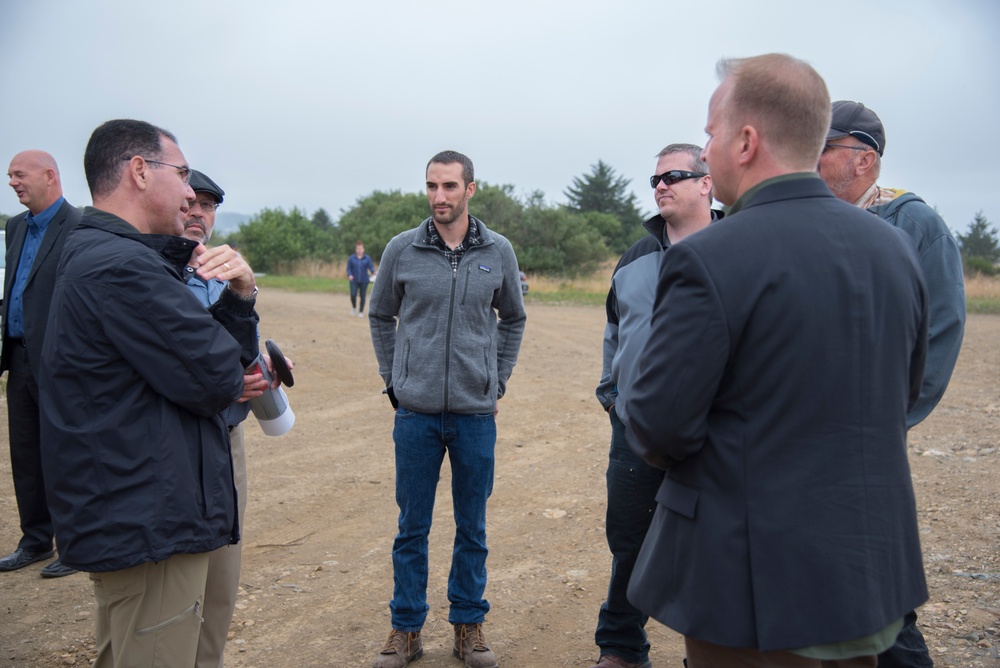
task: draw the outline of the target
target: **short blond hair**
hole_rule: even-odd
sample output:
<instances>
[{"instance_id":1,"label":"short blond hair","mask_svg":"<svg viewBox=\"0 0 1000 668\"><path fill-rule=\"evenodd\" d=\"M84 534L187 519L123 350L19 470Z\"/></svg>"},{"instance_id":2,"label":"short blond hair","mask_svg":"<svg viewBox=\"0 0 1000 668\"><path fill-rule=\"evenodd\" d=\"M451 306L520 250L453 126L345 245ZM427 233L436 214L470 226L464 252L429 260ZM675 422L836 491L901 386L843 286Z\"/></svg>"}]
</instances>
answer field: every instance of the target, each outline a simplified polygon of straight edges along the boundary
<instances>
[{"instance_id":1,"label":"short blond hair","mask_svg":"<svg viewBox=\"0 0 1000 668\"><path fill-rule=\"evenodd\" d=\"M775 157L792 167L811 171L815 168L824 145L831 118L831 105L829 93L823 79L808 63L784 54L767 54L759 56L739 59L721 59L716 66L720 80L731 82L725 107L730 127L754 126Z\"/></svg>"}]
</instances>

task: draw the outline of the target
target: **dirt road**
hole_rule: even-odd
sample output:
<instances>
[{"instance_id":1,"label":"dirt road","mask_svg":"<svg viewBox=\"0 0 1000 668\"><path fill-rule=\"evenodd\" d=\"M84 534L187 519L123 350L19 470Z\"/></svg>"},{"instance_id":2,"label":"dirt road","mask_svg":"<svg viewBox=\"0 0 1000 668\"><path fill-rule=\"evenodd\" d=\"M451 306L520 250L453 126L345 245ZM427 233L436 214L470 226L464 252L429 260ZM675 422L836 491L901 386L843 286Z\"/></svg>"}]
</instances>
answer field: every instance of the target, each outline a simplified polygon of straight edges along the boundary
<instances>
[{"instance_id":1,"label":"dirt road","mask_svg":"<svg viewBox=\"0 0 1000 668\"><path fill-rule=\"evenodd\" d=\"M287 393L298 420L291 434L277 439L264 436L252 419L247 423L250 488L241 592L226 657L228 667L368 666L389 631L388 601L392 586L390 551L396 523L391 432L392 414L381 388L365 319L350 317L347 296L297 294L266 290L261 292L262 336L275 339L296 364L296 385ZM606 491L604 479L610 427L592 392L599 375L603 308L529 304L525 345L499 412L496 485L489 507L490 571L487 596L493 608L484 631L502 666L588 666L596 656L593 635L597 611L606 590L610 561L603 530ZM972 316L955 379L935 414L911 433L911 457L931 599L920 614L920 622L938 666L967 668L1000 666L1000 505L997 481L1000 476L1000 316ZM81 574L53 581L40 579L37 565L0 576L0 666L88 666L93 656L93 602L88 579ZM453 533L447 464L442 475L431 540L430 614L425 630L425 655L415 666L429 668L459 666L451 654L452 631L447 622L446 581ZM13 549L19 537L4 427L0 441L0 554ZM657 667L681 666L682 645L676 633L651 621L652 662Z\"/></svg>"}]
</instances>

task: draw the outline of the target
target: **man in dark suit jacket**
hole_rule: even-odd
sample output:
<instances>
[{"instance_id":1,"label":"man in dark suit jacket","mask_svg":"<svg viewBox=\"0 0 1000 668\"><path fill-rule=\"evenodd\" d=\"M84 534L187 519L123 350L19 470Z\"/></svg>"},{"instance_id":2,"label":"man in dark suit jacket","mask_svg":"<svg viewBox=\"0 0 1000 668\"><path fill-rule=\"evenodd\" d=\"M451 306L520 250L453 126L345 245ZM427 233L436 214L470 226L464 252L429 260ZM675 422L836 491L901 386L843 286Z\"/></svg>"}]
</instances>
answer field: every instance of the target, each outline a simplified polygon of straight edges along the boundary
<instances>
[{"instance_id":1,"label":"man in dark suit jacket","mask_svg":"<svg viewBox=\"0 0 1000 668\"><path fill-rule=\"evenodd\" d=\"M916 254L907 238L889 225L873 224L871 215L837 199L814 172L831 118L826 84L810 66L787 56L774 54L720 63L722 82L710 101L705 152L718 199L732 206L728 217L672 246L663 262L643 365L625 410L631 443L649 463L669 470L657 496L658 506L629 587L629 599L641 610L684 635L689 666L874 667L877 653L893 643L905 613L927 599L906 448L906 411L919 394L927 344L926 294Z\"/></svg>"},{"instance_id":2,"label":"man in dark suit jacket","mask_svg":"<svg viewBox=\"0 0 1000 668\"><path fill-rule=\"evenodd\" d=\"M20 518L22 537L15 551L0 560L0 571L12 571L53 556L53 528L46 500L41 462L38 391L37 381L41 351L58 262L67 232L78 223L81 214L63 198L58 166L52 156L42 151L30 150L15 155L8 170L9 184L28 211L10 219L6 228L6 271L2 306L3 346L0 356L0 372L8 371L6 389L12 474ZM59 577L76 572L56 559L41 570L42 577Z\"/></svg>"}]
</instances>

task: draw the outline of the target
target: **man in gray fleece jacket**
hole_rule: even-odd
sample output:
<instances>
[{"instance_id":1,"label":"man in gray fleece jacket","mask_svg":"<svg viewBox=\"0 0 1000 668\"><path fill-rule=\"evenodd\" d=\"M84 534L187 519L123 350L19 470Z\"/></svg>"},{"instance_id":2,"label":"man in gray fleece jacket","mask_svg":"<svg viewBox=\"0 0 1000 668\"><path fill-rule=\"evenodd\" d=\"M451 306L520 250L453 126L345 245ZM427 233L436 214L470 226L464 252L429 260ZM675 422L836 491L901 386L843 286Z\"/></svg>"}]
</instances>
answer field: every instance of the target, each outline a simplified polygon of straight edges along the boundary
<instances>
[{"instance_id":1,"label":"man in gray fleece jacket","mask_svg":"<svg viewBox=\"0 0 1000 668\"><path fill-rule=\"evenodd\" d=\"M455 628L454 654L470 668L496 668L496 658L485 642L481 627L490 604L483 598L486 582L486 504L493 485L497 403L516 362L526 320L516 257L508 240L468 214L468 201L476 191L472 161L458 152L446 151L433 156L426 168L426 188L432 215L417 227L394 237L384 251L369 308L370 327L379 370L396 413L394 431L399 532L393 544L394 592L390 604L392 631L373 668L399 668L422 656L421 630L427 615L428 537L441 464L447 450L452 469L452 489L456 534L448 587L449 621Z\"/></svg>"}]
</instances>

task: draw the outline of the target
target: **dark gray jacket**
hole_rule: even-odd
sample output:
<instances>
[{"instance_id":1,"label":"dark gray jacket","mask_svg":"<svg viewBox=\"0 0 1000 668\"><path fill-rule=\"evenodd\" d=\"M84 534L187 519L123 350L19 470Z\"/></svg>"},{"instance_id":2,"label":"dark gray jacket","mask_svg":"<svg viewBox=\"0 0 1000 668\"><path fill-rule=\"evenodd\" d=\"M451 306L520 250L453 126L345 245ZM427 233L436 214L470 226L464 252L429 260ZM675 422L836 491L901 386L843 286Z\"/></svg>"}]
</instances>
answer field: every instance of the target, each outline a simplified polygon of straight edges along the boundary
<instances>
[{"instance_id":1,"label":"dark gray jacket","mask_svg":"<svg viewBox=\"0 0 1000 668\"><path fill-rule=\"evenodd\" d=\"M625 422L624 405L618 402L619 393L624 392L626 397L639 368L642 349L648 336L661 261L669 244L665 231L666 221L657 213L642 224L649 233L637 241L623 254L615 268L606 302L607 323L604 334L602 376L596 390L597 399L607 411L614 404L620 418ZM712 222L721 219L725 213L712 209Z\"/></svg>"},{"instance_id":2,"label":"dark gray jacket","mask_svg":"<svg viewBox=\"0 0 1000 668\"><path fill-rule=\"evenodd\" d=\"M966 312L963 270L960 250L943 219L919 197L911 193L903 193L888 203L870 208L871 212L907 234L917 250L929 298L929 341L926 365L919 399L907 414L907 427L911 428L927 417L943 396L958 358L963 338Z\"/></svg>"},{"instance_id":3,"label":"dark gray jacket","mask_svg":"<svg viewBox=\"0 0 1000 668\"><path fill-rule=\"evenodd\" d=\"M455 272L445 254L425 240L427 219L419 227L394 236L385 249L369 307L371 333L379 370L387 388L392 388L401 407L421 413L452 412L462 414L493 413L517 359L526 320L516 257L508 240L476 220L483 243L467 248Z\"/></svg>"}]
</instances>

